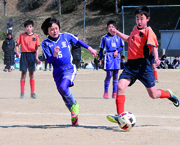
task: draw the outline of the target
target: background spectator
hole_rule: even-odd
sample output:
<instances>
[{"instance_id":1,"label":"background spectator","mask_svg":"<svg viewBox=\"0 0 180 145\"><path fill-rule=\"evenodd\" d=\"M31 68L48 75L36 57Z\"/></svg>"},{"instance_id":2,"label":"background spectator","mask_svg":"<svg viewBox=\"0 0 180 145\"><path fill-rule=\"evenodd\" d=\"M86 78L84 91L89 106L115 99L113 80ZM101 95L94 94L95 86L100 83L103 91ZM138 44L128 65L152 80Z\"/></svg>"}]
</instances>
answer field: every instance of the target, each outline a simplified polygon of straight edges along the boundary
<instances>
[{"instance_id":1,"label":"background spectator","mask_svg":"<svg viewBox=\"0 0 180 145\"><path fill-rule=\"evenodd\" d=\"M176 56L172 63L173 66L176 70L180 65L180 61L178 56Z\"/></svg>"},{"instance_id":2,"label":"background spectator","mask_svg":"<svg viewBox=\"0 0 180 145\"><path fill-rule=\"evenodd\" d=\"M14 56L15 50L14 52L15 44L15 43L12 37L12 35L13 34L9 33L8 32L7 37L3 42L2 49L4 52L4 64L6 65L4 71L6 72L8 72L6 71L11 72L11 65L14 65L14 60L15 60Z\"/></svg>"},{"instance_id":3,"label":"background spectator","mask_svg":"<svg viewBox=\"0 0 180 145\"><path fill-rule=\"evenodd\" d=\"M166 55L163 55L160 60L161 62L159 66L157 67L163 69L169 68L167 69L172 69L174 67L172 65L166 57Z\"/></svg>"},{"instance_id":4,"label":"background spectator","mask_svg":"<svg viewBox=\"0 0 180 145\"><path fill-rule=\"evenodd\" d=\"M94 69L98 70L99 68L99 54L97 54L97 55L94 59L94 67L95 65Z\"/></svg>"},{"instance_id":5,"label":"background spectator","mask_svg":"<svg viewBox=\"0 0 180 145\"><path fill-rule=\"evenodd\" d=\"M81 65L80 63L81 57L81 47L77 45L76 45L73 43L71 43L72 48L71 51L73 59L72 63L73 61L73 65L74 63L76 65L76 69L79 70ZM78 34L74 34L74 36L78 37Z\"/></svg>"},{"instance_id":6,"label":"background spectator","mask_svg":"<svg viewBox=\"0 0 180 145\"><path fill-rule=\"evenodd\" d=\"M10 33L12 34L12 29L13 23L12 18L9 18L9 22L7 24L7 34Z\"/></svg>"},{"instance_id":7,"label":"background spectator","mask_svg":"<svg viewBox=\"0 0 180 145\"><path fill-rule=\"evenodd\" d=\"M124 69L126 61L125 60L125 56L123 54L121 57L121 67L119 68Z\"/></svg>"},{"instance_id":8,"label":"background spectator","mask_svg":"<svg viewBox=\"0 0 180 145\"><path fill-rule=\"evenodd\" d=\"M47 65L48 63L46 59L45 58L44 53L43 55L43 61L45 61L44 71L47 71ZM49 65L49 71L51 71L52 64L50 62Z\"/></svg>"}]
</instances>

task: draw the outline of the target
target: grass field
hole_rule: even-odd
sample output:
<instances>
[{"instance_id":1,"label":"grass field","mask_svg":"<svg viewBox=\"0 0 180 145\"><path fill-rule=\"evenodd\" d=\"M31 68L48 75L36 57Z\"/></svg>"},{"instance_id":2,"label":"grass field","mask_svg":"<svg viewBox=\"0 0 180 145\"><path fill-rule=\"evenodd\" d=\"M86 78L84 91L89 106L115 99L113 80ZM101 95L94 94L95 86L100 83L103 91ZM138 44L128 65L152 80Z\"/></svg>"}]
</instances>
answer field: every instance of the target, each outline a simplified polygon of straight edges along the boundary
<instances>
[{"instance_id":1,"label":"grass field","mask_svg":"<svg viewBox=\"0 0 180 145\"><path fill-rule=\"evenodd\" d=\"M4 66L0 63L0 90L1 94L0 99L0 131L1 135L0 144L4 145L73 145L77 144L84 145L119 145L123 144L130 145L178 145L180 141L180 108L175 107L168 99L158 99L154 100L149 97L143 85L138 81L131 87L127 88L126 93L125 91L126 97L125 110L133 113L136 117L137 122L134 128L129 131L124 131L119 128L118 125L110 122L106 119L106 115L112 115L116 114L115 99L103 99L103 85L105 76L105 72L102 70L94 71L90 69L81 69L77 74L75 81L75 86L71 88L75 98L80 105L79 126L75 127L71 127L70 113L65 106L61 97L58 93L52 77L52 72L36 71L35 74L36 87L35 92L39 98L35 99L30 99L30 92L29 79L27 74L25 89L25 99L20 99L20 73L17 69L11 72L2 72ZM156 84L157 88L165 89L169 88L178 96L180 96L179 85L180 87L180 69L176 70L158 70L159 82ZM110 85L109 91L111 96L112 85Z\"/></svg>"}]
</instances>

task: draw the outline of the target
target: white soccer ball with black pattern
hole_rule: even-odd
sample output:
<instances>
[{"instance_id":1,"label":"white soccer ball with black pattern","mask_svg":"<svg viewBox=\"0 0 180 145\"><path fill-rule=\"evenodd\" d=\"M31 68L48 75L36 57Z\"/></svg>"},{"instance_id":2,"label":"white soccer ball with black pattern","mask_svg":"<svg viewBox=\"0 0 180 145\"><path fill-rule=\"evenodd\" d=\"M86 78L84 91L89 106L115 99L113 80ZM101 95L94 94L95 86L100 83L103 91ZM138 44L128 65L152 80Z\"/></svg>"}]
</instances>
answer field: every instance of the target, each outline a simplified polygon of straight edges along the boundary
<instances>
[{"instance_id":1,"label":"white soccer ball with black pattern","mask_svg":"<svg viewBox=\"0 0 180 145\"><path fill-rule=\"evenodd\" d=\"M120 128L124 130L129 130L135 126L136 120L135 116L130 112L124 112L120 114L118 118Z\"/></svg>"}]
</instances>

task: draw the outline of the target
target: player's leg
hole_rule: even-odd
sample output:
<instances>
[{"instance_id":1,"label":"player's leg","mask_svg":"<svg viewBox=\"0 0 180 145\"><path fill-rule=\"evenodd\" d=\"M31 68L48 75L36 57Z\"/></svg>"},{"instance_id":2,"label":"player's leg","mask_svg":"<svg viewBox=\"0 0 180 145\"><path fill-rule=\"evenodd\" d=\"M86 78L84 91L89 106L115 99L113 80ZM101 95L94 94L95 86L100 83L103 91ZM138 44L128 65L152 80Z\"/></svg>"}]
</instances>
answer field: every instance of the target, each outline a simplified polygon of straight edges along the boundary
<instances>
[{"instance_id":1,"label":"player's leg","mask_svg":"<svg viewBox=\"0 0 180 145\"><path fill-rule=\"evenodd\" d=\"M35 91L35 84L34 73L35 69L36 59L35 53L29 53L27 54L28 66L29 74L30 82L31 94L31 98L36 99L37 97L34 91Z\"/></svg>"},{"instance_id":2,"label":"player's leg","mask_svg":"<svg viewBox=\"0 0 180 145\"><path fill-rule=\"evenodd\" d=\"M150 97L153 99L157 99L158 98L162 99L166 98L173 102L173 103L177 108L179 105L179 98L178 100L177 95L176 97L170 89L169 89L165 91L161 89L156 89L155 86L154 87L148 88L146 88Z\"/></svg>"},{"instance_id":3,"label":"player's leg","mask_svg":"<svg viewBox=\"0 0 180 145\"><path fill-rule=\"evenodd\" d=\"M52 65L53 64L49 63L49 71L51 71Z\"/></svg>"},{"instance_id":4,"label":"player's leg","mask_svg":"<svg viewBox=\"0 0 180 145\"><path fill-rule=\"evenodd\" d=\"M57 87L57 88L63 99L65 103L65 104L67 107L71 112L71 117L72 125L75 126L78 124L78 119L79 109L79 105L75 100L73 95L69 88L69 87L71 83L69 79L64 78L64 79L61 80Z\"/></svg>"},{"instance_id":5,"label":"player's leg","mask_svg":"<svg viewBox=\"0 0 180 145\"><path fill-rule=\"evenodd\" d=\"M36 99L37 97L34 91L35 91L35 85L34 72L32 71L30 72L29 73L30 82L31 94L31 98Z\"/></svg>"},{"instance_id":6,"label":"player's leg","mask_svg":"<svg viewBox=\"0 0 180 145\"><path fill-rule=\"evenodd\" d=\"M141 76L140 74L138 79L143 83L146 88L149 95L152 99L162 98L166 98L172 101L177 108L179 105L179 101L177 97L169 90L165 91L160 89L156 89L154 79L155 81L153 71L151 66L147 63L144 73ZM141 69L143 69L142 67Z\"/></svg>"},{"instance_id":7,"label":"player's leg","mask_svg":"<svg viewBox=\"0 0 180 145\"><path fill-rule=\"evenodd\" d=\"M44 71L47 71L47 60L45 60L45 66Z\"/></svg>"},{"instance_id":8,"label":"player's leg","mask_svg":"<svg viewBox=\"0 0 180 145\"><path fill-rule=\"evenodd\" d=\"M118 117L123 111L124 113L125 98L124 90L125 92L125 90L131 82L131 79L120 79L118 83L117 92L116 103L117 115L113 116L112 115L108 115L107 118L110 122L117 123L118 123Z\"/></svg>"},{"instance_id":9,"label":"player's leg","mask_svg":"<svg viewBox=\"0 0 180 145\"><path fill-rule=\"evenodd\" d=\"M160 82L158 81L157 68L156 70L156 65L157 64L153 63L152 66L154 74L155 80L155 82Z\"/></svg>"},{"instance_id":10,"label":"player's leg","mask_svg":"<svg viewBox=\"0 0 180 145\"><path fill-rule=\"evenodd\" d=\"M118 83L118 71L120 70L116 69L112 71L113 73L113 89L112 98L116 98L117 87Z\"/></svg>"},{"instance_id":11,"label":"player's leg","mask_svg":"<svg viewBox=\"0 0 180 145\"><path fill-rule=\"evenodd\" d=\"M26 74L28 66L28 63L26 53L21 53L20 61L20 65L21 77L20 83L21 89L21 93L20 97L21 99L25 98L24 94L25 88L25 82Z\"/></svg>"},{"instance_id":12,"label":"player's leg","mask_svg":"<svg viewBox=\"0 0 180 145\"><path fill-rule=\"evenodd\" d=\"M25 84L26 72L23 72L22 70L21 75L20 83L21 91L20 98L23 99L25 98L24 92L25 90Z\"/></svg>"},{"instance_id":13,"label":"player's leg","mask_svg":"<svg viewBox=\"0 0 180 145\"><path fill-rule=\"evenodd\" d=\"M104 83L104 93L103 98L108 99L109 98L108 91L109 86L111 77L112 77L112 70L106 70L106 77Z\"/></svg>"}]
</instances>

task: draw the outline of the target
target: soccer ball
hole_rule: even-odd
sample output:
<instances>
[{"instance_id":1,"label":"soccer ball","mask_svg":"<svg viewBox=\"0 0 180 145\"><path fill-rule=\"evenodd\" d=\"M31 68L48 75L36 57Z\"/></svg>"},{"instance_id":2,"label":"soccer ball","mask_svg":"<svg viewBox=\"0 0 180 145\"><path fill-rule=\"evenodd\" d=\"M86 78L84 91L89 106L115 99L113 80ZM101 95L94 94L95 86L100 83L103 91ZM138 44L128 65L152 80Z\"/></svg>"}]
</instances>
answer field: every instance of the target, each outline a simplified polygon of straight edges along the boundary
<instances>
[{"instance_id":1,"label":"soccer ball","mask_svg":"<svg viewBox=\"0 0 180 145\"><path fill-rule=\"evenodd\" d=\"M135 116L130 112L124 112L120 114L118 118L120 128L125 130L129 130L135 126L136 120Z\"/></svg>"}]
</instances>

